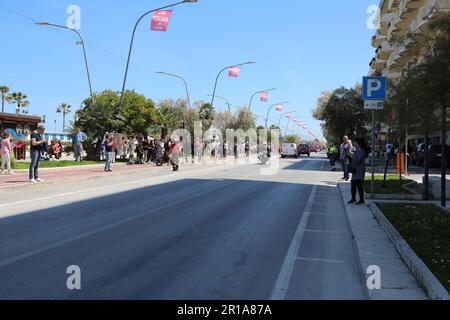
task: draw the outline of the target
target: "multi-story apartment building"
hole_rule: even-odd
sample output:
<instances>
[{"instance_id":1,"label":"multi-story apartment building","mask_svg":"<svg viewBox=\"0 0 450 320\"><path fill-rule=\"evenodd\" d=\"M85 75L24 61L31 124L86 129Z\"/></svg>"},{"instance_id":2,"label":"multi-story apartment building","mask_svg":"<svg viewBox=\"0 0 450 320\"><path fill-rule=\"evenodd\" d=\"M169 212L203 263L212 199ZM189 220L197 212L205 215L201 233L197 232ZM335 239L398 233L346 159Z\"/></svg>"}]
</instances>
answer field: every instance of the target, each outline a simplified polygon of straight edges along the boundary
<instances>
[{"instance_id":1,"label":"multi-story apartment building","mask_svg":"<svg viewBox=\"0 0 450 320\"><path fill-rule=\"evenodd\" d=\"M386 76L395 83L408 68L420 60L420 56L413 50L414 46L413 39L407 35L427 32L432 16L439 12L450 12L450 0L381 0L377 31L372 40L372 45L376 48L376 52L375 56L370 63L370 75L379 75Z\"/></svg>"},{"instance_id":2,"label":"multi-story apartment building","mask_svg":"<svg viewBox=\"0 0 450 320\"><path fill-rule=\"evenodd\" d=\"M439 12L450 12L450 0L381 0L376 34L372 38L372 46L376 48L375 57L371 60L369 76L384 76L388 78L392 84L396 84L404 73L413 65L420 62L421 58L426 52L427 47L418 51L414 43L414 37L408 36L428 32L431 19ZM408 139L415 144L423 141L423 137L419 136L412 136ZM439 143L440 138L438 132L432 134L431 139L432 143ZM448 137L446 142L450 144L450 137Z\"/></svg>"}]
</instances>

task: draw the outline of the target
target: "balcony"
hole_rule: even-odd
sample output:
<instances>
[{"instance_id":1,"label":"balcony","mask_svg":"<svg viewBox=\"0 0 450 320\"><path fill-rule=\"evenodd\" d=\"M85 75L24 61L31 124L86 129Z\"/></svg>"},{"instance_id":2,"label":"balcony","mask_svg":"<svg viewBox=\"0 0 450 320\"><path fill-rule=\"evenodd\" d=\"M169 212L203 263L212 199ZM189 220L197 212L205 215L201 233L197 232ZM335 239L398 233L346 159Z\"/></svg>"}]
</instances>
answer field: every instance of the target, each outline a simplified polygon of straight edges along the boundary
<instances>
[{"instance_id":1,"label":"balcony","mask_svg":"<svg viewBox=\"0 0 450 320\"><path fill-rule=\"evenodd\" d=\"M386 66L386 62L388 61L377 58L373 58L370 63L370 67L374 69L384 69Z\"/></svg>"},{"instance_id":2,"label":"balcony","mask_svg":"<svg viewBox=\"0 0 450 320\"><path fill-rule=\"evenodd\" d=\"M377 50L377 57L383 60L388 60L395 48L391 43L387 41L383 41L381 45Z\"/></svg>"},{"instance_id":3,"label":"balcony","mask_svg":"<svg viewBox=\"0 0 450 320\"><path fill-rule=\"evenodd\" d=\"M372 46L376 48L378 48L382 43L382 42L386 40L387 38L386 36L382 36L378 34L372 37Z\"/></svg>"},{"instance_id":4,"label":"balcony","mask_svg":"<svg viewBox=\"0 0 450 320\"><path fill-rule=\"evenodd\" d=\"M411 22L409 31L412 33L416 33L422 31L423 29L428 23L431 17L435 12L446 11L450 11L450 0L430 0L429 3L419 9L418 14L415 19Z\"/></svg>"},{"instance_id":5,"label":"balcony","mask_svg":"<svg viewBox=\"0 0 450 320\"><path fill-rule=\"evenodd\" d=\"M389 0L389 7L388 5L389 11L394 11L395 7L396 9L400 3L400 0Z\"/></svg>"}]
</instances>

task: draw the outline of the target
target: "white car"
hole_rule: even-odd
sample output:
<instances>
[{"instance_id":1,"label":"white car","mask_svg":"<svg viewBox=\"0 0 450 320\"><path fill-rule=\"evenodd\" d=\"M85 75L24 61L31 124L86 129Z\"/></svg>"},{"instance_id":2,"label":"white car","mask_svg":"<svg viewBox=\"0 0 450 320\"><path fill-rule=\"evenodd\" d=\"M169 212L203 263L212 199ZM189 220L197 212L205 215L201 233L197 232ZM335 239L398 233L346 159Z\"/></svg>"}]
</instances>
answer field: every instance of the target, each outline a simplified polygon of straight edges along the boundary
<instances>
[{"instance_id":1,"label":"white car","mask_svg":"<svg viewBox=\"0 0 450 320\"><path fill-rule=\"evenodd\" d=\"M298 158L297 145L292 143L287 143L282 145L281 156L283 158L289 157L293 157Z\"/></svg>"}]
</instances>

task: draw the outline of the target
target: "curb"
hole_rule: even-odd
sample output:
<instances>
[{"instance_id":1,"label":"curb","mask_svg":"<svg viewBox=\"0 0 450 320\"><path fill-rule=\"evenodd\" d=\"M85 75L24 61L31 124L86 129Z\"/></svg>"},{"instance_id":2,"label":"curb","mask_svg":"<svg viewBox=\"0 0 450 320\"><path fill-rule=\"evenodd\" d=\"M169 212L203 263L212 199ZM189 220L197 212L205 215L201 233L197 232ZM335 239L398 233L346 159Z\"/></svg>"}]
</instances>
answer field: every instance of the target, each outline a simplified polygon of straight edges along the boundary
<instances>
[{"instance_id":1,"label":"curb","mask_svg":"<svg viewBox=\"0 0 450 320\"><path fill-rule=\"evenodd\" d=\"M107 174L101 174L93 176L75 176L67 178L64 178L46 181L42 183L30 184L25 181L19 185L4 186L0 186L0 191L5 190L13 190L38 187L44 185L52 185L65 182L80 182L85 181L96 180L109 177L114 177L124 175L132 174L136 174L144 172L149 172L152 170L148 169L149 170L135 170L120 172L115 172Z\"/></svg>"},{"instance_id":2,"label":"curb","mask_svg":"<svg viewBox=\"0 0 450 320\"><path fill-rule=\"evenodd\" d=\"M350 220L348 211L345 202L343 194L343 191L339 182L338 184L339 191L340 193L340 197L344 208L346 220L351 234L352 242L354 250L356 257L358 268L360 272L359 273L364 290L364 293L367 299L368 300L372 300L369 290L367 287L366 282L366 271L363 267L362 260L359 253L360 251L357 244L356 239Z\"/></svg>"},{"instance_id":3,"label":"curb","mask_svg":"<svg viewBox=\"0 0 450 320\"><path fill-rule=\"evenodd\" d=\"M39 168L39 171L42 172L49 172L61 170L66 170L84 168L89 168L104 167L104 164L95 164L93 165L89 165L73 166L59 167L43 168ZM28 173L29 169L18 169L14 170L14 169L12 170L16 173Z\"/></svg>"},{"instance_id":4,"label":"curb","mask_svg":"<svg viewBox=\"0 0 450 320\"><path fill-rule=\"evenodd\" d=\"M369 206L369 208L388 236L399 254L416 279L426 292L430 299L435 300L450 300L450 296L449 294L440 282L429 269L425 264L416 254L407 243L400 234L385 216L378 207L376 203L372 202Z\"/></svg>"},{"instance_id":5,"label":"curb","mask_svg":"<svg viewBox=\"0 0 450 320\"><path fill-rule=\"evenodd\" d=\"M406 195L400 194L374 194L374 198L376 200L422 200L422 196L417 194L404 194ZM369 200L373 200L373 199L369 199Z\"/></svg>"}]
</instances>

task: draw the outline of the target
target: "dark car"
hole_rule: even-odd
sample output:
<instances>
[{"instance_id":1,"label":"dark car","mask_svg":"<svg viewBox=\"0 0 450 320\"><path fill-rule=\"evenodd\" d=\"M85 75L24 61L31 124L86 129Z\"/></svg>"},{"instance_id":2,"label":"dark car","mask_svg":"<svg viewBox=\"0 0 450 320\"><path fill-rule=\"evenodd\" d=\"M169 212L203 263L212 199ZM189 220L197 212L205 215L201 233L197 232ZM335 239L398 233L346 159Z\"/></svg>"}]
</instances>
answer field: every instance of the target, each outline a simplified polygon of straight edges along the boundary
<instances>
[{"instance_id":1,"label":"dark car","mask_svg":"<svg viewBox=\"0 0 450 320\"><path fill-rule=\"evenodd\" d=\"M443 154L441 145L431 145L429 151L429 163L431 167L440 167L441 165ZM447 162L446 160L446 166L449 167L450 163L450 146L446 145L445 150Z\"/></svg>"},{"instance_id":2,"label":"dark car","mask_svg":"<svg viewBox=\"0 0 450 320\"><path fill-rule=\"evenodd\" d=\"M299 145L297 149L298 149L298 154L299 156L304 155L308 155L306 156L310 157L311 151L308 145L306 144L302 144L300 145Z\"/></svg>"},{"instance_id":3,"label":"dark car","mask_svg":"<svg viewBox=\"0 0 450 320\"><path fill-rule=\"evenodd\" d=\"M443 154L441 145L435 145L429 145L429 161L428 163L430 167L441 167L441 161ZM414 165L424 166L425 160L425 151L426 145L423 143L418 145L415 151L414 151L412 160ZM446 145L447 167L450 167L450 146Z\"/></svg>"}]
</instances>

